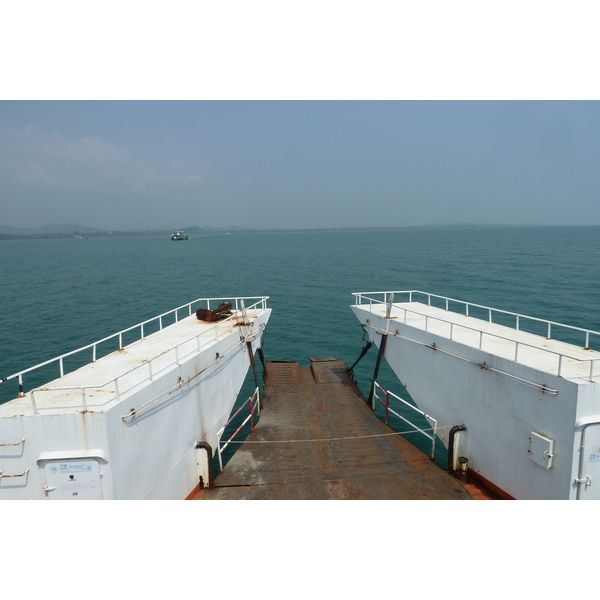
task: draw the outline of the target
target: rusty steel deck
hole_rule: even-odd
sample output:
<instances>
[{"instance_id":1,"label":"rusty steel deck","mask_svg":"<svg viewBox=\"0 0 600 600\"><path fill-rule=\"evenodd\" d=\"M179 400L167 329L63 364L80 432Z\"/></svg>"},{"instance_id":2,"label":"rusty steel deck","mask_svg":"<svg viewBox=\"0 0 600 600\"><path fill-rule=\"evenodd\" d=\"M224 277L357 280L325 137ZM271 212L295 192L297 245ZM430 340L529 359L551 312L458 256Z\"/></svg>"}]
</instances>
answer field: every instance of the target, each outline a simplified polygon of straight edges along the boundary
<instances>
[{"instance_id":1,"label":"rusty steel deck","mask_svg":"<svg viewBox=\"0 0 600 600\"><path fill-rule=\"evenodd\" d=\"M214 489L199 491L193 499L417 499L472 499L477 494L437 465L427 456L399 435L380 435L393 433L391 429L372 414L359 390L348 376L344 363L331 358L311 360L311 367L302 369L296 361L269 361L260 421L216 479ZM278 441L278 443L253 443L261 441ZM360 436L381 436L352 439Z\"/></svg>"}]
</instances>

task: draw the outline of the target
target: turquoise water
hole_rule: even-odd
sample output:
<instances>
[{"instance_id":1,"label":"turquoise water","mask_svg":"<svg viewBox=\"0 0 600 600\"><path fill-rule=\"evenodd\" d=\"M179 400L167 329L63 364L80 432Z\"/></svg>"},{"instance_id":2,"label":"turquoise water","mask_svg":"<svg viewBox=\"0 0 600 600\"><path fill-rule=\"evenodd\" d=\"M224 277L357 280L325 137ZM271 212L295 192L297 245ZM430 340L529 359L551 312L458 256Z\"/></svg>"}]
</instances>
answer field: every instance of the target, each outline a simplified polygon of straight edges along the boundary
<instances>
[{"instance_id":1,"label":"turquoise water","mask_svg":"<svg viewBox=\"0 0 600 600\"><path fill-rule=\"evenodd\" d=\"M56 240L0 241L1 286L0 291L0 378L84 345L200 297L269 295L273 311L263 346L267 360L298 360L306 366L310 357L332 356L352 365L363 346L361 327L349 307L353 300L350 292L415 289L600 331L600 226L580 227L475 228L274 232L201 235L176 244L167 237L128 237ZM359 385L366 394L377 353L372 349L355 370ZM394 392L402 388L386 366L379 379ZM0 402L16 395L15 381L0 384ZM52 373L44 380L26 379L26 389L41 384L58 374Z\"/></svg>"}]
</instances>

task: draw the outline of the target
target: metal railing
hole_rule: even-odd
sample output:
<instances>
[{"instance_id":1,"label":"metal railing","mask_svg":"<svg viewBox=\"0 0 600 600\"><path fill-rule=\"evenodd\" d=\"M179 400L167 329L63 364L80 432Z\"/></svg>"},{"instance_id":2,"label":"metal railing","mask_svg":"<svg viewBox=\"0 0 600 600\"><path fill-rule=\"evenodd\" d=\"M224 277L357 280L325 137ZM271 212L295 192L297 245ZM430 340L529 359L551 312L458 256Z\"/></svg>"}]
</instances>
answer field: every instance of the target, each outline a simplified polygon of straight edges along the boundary
<instances>
[{"instance_id":1,"label":"metal railing","mask_svg":"<svg viewBox=\"0 0 600 600\"><path fill-rule=\"evenodd\" d=\"M254 430L254 409L256 406L257 414L260 415L260 396L259 389L258 386L248 400L244 402L228 421L217 433L217 447L220 470L223 471L222 453L225 449L232 441L248 421L250 421L251 429L252 433ZM221 445L221 438L226 428L243 409L247 404L249 407L249 414L227 441L225 444Z\"/></svg>"},{"instance_id":2,"label":"metal railing","mask_svg":"<svg viewBox=\"0 0 600 600\"><path fill-rule=\"evenodd\" d=\"M432 441L431 450L431 457L433 460L435 453L435 446L437 430L437 420L428 415L403 399L382 387L375 381L373 384L374 389L372 405L374 411L376 399L385 409L385 423L388 424L389 413L393 414L397 417L401 419L415 429L415 432L419 432ZM425 417L432 427L432 434L428 433L402 415L390 408L390 397L400 402L422 416ZM385 397L385 402L376 394L378 389Z\"/></svg>"},{"instance_id":3,"label":"metal railing","mask_svg":"<svg viewBox=\"0 0 600 600\"><path fill-rule=\"evenodd\" d=\"M137 370L144 368L148 368L148 376L146 380L152 381L156 373L153 369L153 362L169 353L173 353L175 362L168 365L178 364L181 359L199 351L205 346L224 333L229 334L242 314L242 308L250 315L267 308L266 302L269 296L262 297L212 298L198 299L121 331L112 335L19 372L0 380L0 384L13 379L18 379L19 389L19 397L25 396L23 379L23 375L30 373L53 363L59 363L60 378L64 376L64 358L68 357L87 350L92 350L92 362L96 362L97 354L97 346L102 343L115 338L119 339L119 350L128 347L144 338L145 328L149 323L158 322L158 332L164 328L163 320L173 314L175 324L180 320L179 311L187 310L187 317L192 315L194 305L201 303L206 303L206 308L210 309L211 302L215 303L229 301L235 305L236 314L217 322L209 328L160 354L155 356L103 383L86 384L85 386L71 386L37 389L29 391L33 412L38 415L38 411L34 394L45 392L79 390L81 393L83 410L87 410L88 404L86 397L86 389L101 389L114 383L116 400L120 398L119 380ZM123 347L123 334L139 329L139 338ZM196 339L196 347L181 357L180 352L181 347L188 344ZM211 332L215 333L212 338L201 345L201 338L206 339ZM245 300L256 301L248 307L245 307ZM223 332L223 324L228 326L227 332Z\"/></svg>"},{"instance_id":4,"label":"metal railing","mask_svg":"<svg viewBox=\"0 0 600 600\"><path fill-rule=\"evenodd\" d=\"M426 296L428 306L432 306L431 299L435 298L444 301L446 311L454 312L469 317L469 307L486 310L488 314L488 322L493 323L493 317L495 313L515 317L514 330L524 332L520 328L521 320L529 320L544 324L547 332L547 339L552 339L552 326L559 327L569 330L585 333L585 345L582 349L589 350L590 335L600 336L600 332L589 330L529 316L462 301L433 294L413 290L411 291L385 292L374 292L352 293L356 298L356 306L369 306L369 310L373 313L373 303L377 306L389 304L390 299L399 303L403 301L398 299L399 294L408 295L408 303L416 302L414 295ZM585 359L532 344L490 332L484 332L480 329L429 315L394 305L398 309L404 311L404 325L407 320L407 314L415 314L425 319L425 332L429 331L429 325L430 321L445 323L450 326L449 339L453 339L455 327L461 329L472 331L479 334L479 340L478 349L482 350L484 337L489 337L515 343L514 361L519 363L519 349L523 347L531 348L557 357L557 370L558 376L563 377L563 359L569 359L581 364L589 364L589 381L593 381L595 363L600 359ZM464 306L464 313L450 309L450 303L457 303Z\"/></svg>"}]
</instances>

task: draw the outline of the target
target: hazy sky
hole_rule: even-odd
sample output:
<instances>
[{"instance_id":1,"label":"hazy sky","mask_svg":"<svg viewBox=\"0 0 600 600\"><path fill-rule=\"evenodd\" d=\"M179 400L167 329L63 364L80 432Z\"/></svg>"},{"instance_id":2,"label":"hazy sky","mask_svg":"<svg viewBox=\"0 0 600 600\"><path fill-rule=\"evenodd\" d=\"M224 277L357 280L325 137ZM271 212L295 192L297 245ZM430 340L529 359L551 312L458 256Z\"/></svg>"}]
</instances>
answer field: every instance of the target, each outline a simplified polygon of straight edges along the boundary
<instances>
[{"instance_id":1,"label":"hazy sky","mask_svg":"<svg viewBox=\"0 0 600 600\"><path fill-rule=\"evenodd\" d=\"M0 225L23 227L69 222L110 229L200 227L300 228L419 225L465 222L489 224L600 224L599 177L600 108L596 58L600 49L597 2L447 1L373 0L368 4L351 0L263 0L220 3L174 0L170 4L105 1L100 12L94 3L33 1L5 3L0 11L0 55L5 57L0 84Z\"/></svg>"},{"instance_id":2,"label":"hazy sky","mask_svg":"<svg viewBox=\"0 0 600 600\"><path fill-rule=\"evenodd\" d=\"M600 106L599 102L488 101L5 101L0 102L0 224L21 227L67 222L112 229L204 226L266 228L303 228L448 224L460 222L500 224L600 224Z\"/></svg>"},{"instance_id":3,"label":"hazy sky","mask_svg":"<svg viewBox=\"0 0 600 600\"><path fill-rule=\"evenodd\" d=\"M170 4L106 1L100 12L94 3L33 1L6 3L1 10L0 55L6 57L0 81L0 226L29 227L68 222L111 229L202 227L299 228L421 225L465 222L488 224L600 224L599 179L600 110L596 58L600 49L597 3L442 1L374 0L370 3L326 0L207 3L188 0L174 0Z\"/></svg>"},{"instance_id":4,"label":"hazy sky","mask_svg":"<svg viewBox=\"0 0 600 600\"><path fill-rule=\"evenodd\" d=\"M110 229L205 226L263 228L393 226L458 223L529 224L600 224L600 106L599 102L357 101L5 101L0 103L0 224L21 227L70 222Z\"/></svg>"}]
</instances>

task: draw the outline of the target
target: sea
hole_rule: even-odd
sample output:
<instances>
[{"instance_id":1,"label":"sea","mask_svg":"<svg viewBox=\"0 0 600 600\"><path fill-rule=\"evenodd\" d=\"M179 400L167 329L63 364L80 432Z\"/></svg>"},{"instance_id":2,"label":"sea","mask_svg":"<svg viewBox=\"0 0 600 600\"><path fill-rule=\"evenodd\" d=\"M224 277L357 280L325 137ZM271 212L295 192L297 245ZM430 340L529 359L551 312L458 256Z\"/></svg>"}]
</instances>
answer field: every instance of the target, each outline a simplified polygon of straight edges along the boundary
<instances>
[{"instance_id":1,"label":"sea","mask_svg":"<svg viewBox=\"0 0 600 600\"><path fill-rule=\"evenodd\" d=\"M172 242L168 236L141 236L59 239L0 240L0 380L22 370L91 343L198 298L267 295L273 312L262 344L266 360L295 360L308 367L310 357L334 357L352 366L365 344L362 328L350 309L354 292L417 290L600 332L600 226L508 227L457 226L389 229L275 231L198 234L183 242ZM374 346L354 369L362 393L368 394L376 358ZM411 399L385 362L378 379L386 388L403 397ZM25 391L59 376L49 370L25 377ZM15 379L0 384L0 403L15 397L18 391ZM239 397L242 401L254 385L249 376ZM405 425L394 422L397 431Z\"/></svg>"}]
</instances>

